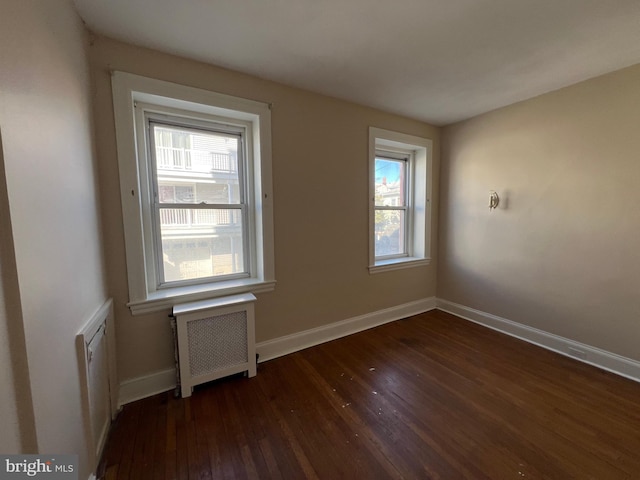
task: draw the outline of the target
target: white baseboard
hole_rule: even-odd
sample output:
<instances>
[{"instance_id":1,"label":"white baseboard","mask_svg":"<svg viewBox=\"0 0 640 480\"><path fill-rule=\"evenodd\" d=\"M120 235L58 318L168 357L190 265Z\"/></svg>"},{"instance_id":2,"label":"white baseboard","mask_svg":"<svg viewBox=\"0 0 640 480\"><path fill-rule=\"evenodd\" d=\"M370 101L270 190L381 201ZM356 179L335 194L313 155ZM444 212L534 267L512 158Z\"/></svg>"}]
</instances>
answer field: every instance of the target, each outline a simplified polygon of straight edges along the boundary
<instances>
[{"instance_id":1,"label":"white baseboard","mask_svg":"<svg viewBox=\"0 0 640 480\"><path fill-rule=\"evenodd\" d=\"M140 377L135 378L124 381L120 384L119 394L119 406L170 390L174 389L176 385L176 370L172 368Z\"/></svg>"},{"instance_id":2,"label":"white baseboard","mask_svg":"<svg viewBox=\"0 0 640 480\"><path fill-rule=\"evenodd\" d=\"M256 344L256 350L260 357L261 362L279 357L300 350L377 326L431 310L436 308L436 297L431 297L382 310L312 329ZM175 369L169 369L121 382L119 390L119 406L166 391L174 389L176 385L176 374Z\"/></svg>"},{"instance_id":3,"label":"white baseboard","mask_svg":"<svg viewBox=\"0 0 640 480\"><path fill-rule=\"evenodd\" d=\"M531 327L500 317L459 304L437 298L437 308L462 318L517 338L574 359L633 380L640 383L640 362L597 348Z\"/></svg>"},{"instance_id":4,"label":"white baseboard","mask_svg":"<svg viewBox=\"0 0 640 480\"><path fill-rule=\"evenodd\" d=\"M355 317L341 321L259 343L256 346L256 350L259 355L260 362L269 360L329 341L397 320L422 313L436 308L436 297L431 297Z\"/></svg>"},{"instance_id":5,"label":"white baseboard","mask_svg":"<svg viewBox=\"0 0 640 480\"><path fill-rule=\"evenodd\" d=\"M481 325L520 339L558 353L636 381L640 383L640 362L503 318L449 301L432 297L389 308L259 343L255 346L261 362L266 361L387 323L422 313L436 308ZM175 369L168 369L125 381L120 384L119 406L123 405L131 402L173 389L176 385Z\"/></svg>"}]
</instances>

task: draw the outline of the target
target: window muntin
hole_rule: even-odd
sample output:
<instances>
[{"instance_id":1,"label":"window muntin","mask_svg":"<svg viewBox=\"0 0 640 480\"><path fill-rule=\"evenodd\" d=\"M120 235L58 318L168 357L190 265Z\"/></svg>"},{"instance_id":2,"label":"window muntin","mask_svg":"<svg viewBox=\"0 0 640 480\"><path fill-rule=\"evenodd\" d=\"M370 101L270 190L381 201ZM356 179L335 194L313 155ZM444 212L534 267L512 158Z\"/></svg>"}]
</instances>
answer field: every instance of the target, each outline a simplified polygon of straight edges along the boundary
<instances>
[{"instance_id":1,"label":"window muntin","mask_svg":"<svg viewBox=\"0 0 640 480\"><path fill-rule=\"evenodd\" d=\"M375 195L374 199L375 217L375 256L376 260L405 257L410 255L409 231L411 223L411 184L410 180L411 164L411 154L407 152L394 152L382 150L376 150L375 165Z\"/></svg>"},{"instance_id":2,"label":"window muntin","mask_svg":"<svg viewBox=\"0 0 640 480\"><path fill-rule=\"evenodd\" d=\"M244 182L246 166L244 155L244 129L233 129L211 122L193 122L180 118L147 116L150 171L150 188L154 230L154 249L157 288L163 288L179 285L249 277L248 256L245 251L247 240L247 200Z\"/></svg>"}]
</instances>

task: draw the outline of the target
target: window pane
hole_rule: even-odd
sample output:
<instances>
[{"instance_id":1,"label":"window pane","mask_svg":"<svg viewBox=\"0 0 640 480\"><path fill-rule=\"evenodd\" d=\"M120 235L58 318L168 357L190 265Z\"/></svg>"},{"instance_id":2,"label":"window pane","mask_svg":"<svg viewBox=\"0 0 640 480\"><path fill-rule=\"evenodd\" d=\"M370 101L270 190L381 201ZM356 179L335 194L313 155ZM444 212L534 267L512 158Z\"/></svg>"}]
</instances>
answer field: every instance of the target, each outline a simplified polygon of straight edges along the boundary
<instances>
[{"instance_id":1,"label":"window pane","mask_svg":"<svg viewBox=\"0 0 640 480\"><path fill-rule=\"evenodd\" d=\"M242 211L238 209L211 209L161 208L159 212L160 220L162 255L162 264L165 282L192 280L246 272L244 257Z\"/></svg>"},{"instance_id":2,"label":"window pane","mask_svg":"<svg viewBox=\"0 0 640 480\"><path fill-rule=\"evenodd\" d=\"M406 253L405 248L405 211L401 210L394 210L376 209L375 214L375 256L402 255Z\"/></svg>"},{"instance_id":3,"label":"window pane","mask_svg":"<svg viewBox=\"0 0 640 480\"><path fill-rule=\"evenodd\" d=\"M375 206L406 206L405 180L406 176L406 161L381 158L376 158L375 163Z\"/></svg>"},{"instance_id":4,"label":"window pane","mask_svg":"<svg viewBox=\"0 0 640 480\"><path fill-rule=\"evenodd\" d=\"M158 197L159 203L236 204L241 203L241 176L238 170L238 153L240 142L240 136L199 130L194 128L161 125L152 122Z\"/></svg>"},{"instance_id":5,"label":"window pane","mask_svg":"<svg viewBox=\"0 0 640 480\"><path fill-rule=\"evenodd\" d=\"M175 185L175 199L176 203L194 203L195 199L194 190L194 186L190 185L186 186L182 185Z\"/></svg>"}]
</instances>

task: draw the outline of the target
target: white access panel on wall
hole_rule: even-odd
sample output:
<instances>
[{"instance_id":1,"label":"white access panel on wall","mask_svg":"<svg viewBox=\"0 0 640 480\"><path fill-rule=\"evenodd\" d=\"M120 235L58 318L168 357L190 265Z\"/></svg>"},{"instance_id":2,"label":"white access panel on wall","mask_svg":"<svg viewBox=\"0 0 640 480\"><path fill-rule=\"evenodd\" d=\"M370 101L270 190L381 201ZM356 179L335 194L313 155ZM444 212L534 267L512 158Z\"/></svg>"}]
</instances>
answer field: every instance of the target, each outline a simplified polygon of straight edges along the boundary
<instances>
[{"instance_id":1,"label":"white access panel on wall","mask_svg":"<svg viewBox=\"0 0 640 480\"><path fill-rule=\"evenodd\" d=\"M173 316L176 322L177 354L180 387L182 397L191 396L193 386L240 372L247 372L249 377L256 376L255 334L254 303L256 299L253 294L242 294L215 299L178 305L173 308Z\"/></svg>"}]
</instances>

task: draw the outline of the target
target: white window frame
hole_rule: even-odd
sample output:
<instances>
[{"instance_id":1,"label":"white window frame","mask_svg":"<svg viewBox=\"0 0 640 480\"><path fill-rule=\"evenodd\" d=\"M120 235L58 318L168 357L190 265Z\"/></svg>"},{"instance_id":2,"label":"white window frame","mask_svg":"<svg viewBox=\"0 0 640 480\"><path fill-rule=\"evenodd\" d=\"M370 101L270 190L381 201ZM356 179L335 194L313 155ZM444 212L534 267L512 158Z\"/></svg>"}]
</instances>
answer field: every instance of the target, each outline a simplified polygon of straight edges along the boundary
<instances>
[{"instance_id":1,"label":"white window frame","mask_svg":"<svg viewBox=\"0 0 640 480\"><path fill-rule=\"evenodd\" d=\"M190 284L225 282L225 278L240 278L250 276L255 263L253 243L253 212L249 205L253 205L251 165L249 150L250 140L246 138L251 126L244 122L232 126L223 118L207 116L186 111L177 112L172 108L172 115L156 112L164 110L153 105L136 102L135 108L137 137L147 139L146 150L140 155L147 155L149 172L147 178L150 185L149 200L150 205L142 202L143 231L150 231L154 241L153 245L149 244L146 251L153 253L155 264L147 263L147 284L156 284L157 290ZM238 164L238 171L240 183L240 204L208 204L204 205L184 203L171 206L160 202L157 187L157 162L151 128L151 124L156 124L236 136L240 137L240 158ZM233 209L242 211L243 225L243 261L245 265L245 272L227 275L223 278L209 277L205 279L198 279L175 281L164 280L163 263L160 255L162 251L162 239L159 215L159 209L168 208L201 209ZM194 194L197 189L193 183ZM184 186L193 185L189 183Z\"/></svg>"},{"instance_id":2,"label":"white window frame","mask_svg":"<svg viewBox=\"0 0 640 480\"><path fill-rule=\"evenodd\" d=\"M134 315L161 310L183 302L201 300L245 292L257 293L273 291L275 284L273 245L273 206L271 156L271 116L268 104L122 72L112 72L112 85L123 218L129 291L129 307ZM192 284L159 287L154 249L155 237L151 215L152 198L149 155L150 151L145 132L147 114L161 114L185 118L189 121L211 121L246 129L247 178L249 249L249 273L248 277Z\"/></svg>"},{"instance_id":3,"label":"white window frame","mask_svg":"<svg viewBox=\"0 0 640 480\"><path fill-rule=\"evenodd\" d=\"M432 140L424 138L374 127L369 127L369 270L371 274L406 268L429 265L431 261L430 247L431 227L432 158ZM406 254L375 257L375 160L378 152L396 152L402 154L407 154L407 174L409 183L408 190L408 206L407 223Z\"/></svg>"},{"instance_id":4,"label":"white window frame","mask_svg":"<svg viewBox=\"0 0 640 480\"><path fill-rule=\"evenodd\" d=\"M404 162L404 192L403 205L385 205L383 206L374 204L374 211L395 210L404 212L403 250L400 254L382 255L376 256L376 261L381 261L399 258L409 257L412 251L413 237L412 239L413 223L413 183L414 155L414 151L388 147L382 148L377 147L375 154L375 159L381 158L385 160L389 160L399 162Z\"/></svg>"}]
</instances>

